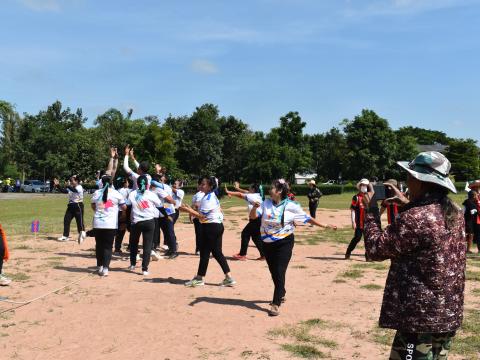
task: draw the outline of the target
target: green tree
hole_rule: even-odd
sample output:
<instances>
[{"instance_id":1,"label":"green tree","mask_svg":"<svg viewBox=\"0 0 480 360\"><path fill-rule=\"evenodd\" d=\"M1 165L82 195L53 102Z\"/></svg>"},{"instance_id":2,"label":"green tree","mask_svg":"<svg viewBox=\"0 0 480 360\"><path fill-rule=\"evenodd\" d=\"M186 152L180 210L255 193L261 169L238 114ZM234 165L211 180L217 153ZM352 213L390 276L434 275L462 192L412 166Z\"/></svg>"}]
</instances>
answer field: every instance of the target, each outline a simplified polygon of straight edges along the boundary
<instances>
[{"instance_id":1,"label":"green tree","mask_svg":"<svg viewBox=\"0 0 480 360\"><path fill-rule=\"evenodd\" d=\"M468 180L477 179L480 175L479 149L478 149L476 141L472 139L452 139L446 151L445 155L450 161L452 165L451 172L454 175L456 180Z\"/></svg>"},{"instance_id":2,"label":"green tree","mask_svg":"<svg viewBox=\"0 0 480 360\"><path fill-rule=\"evenodd\" d=\"M345 173L346 157L348 150L345 136L338 128L333 128L324 134L316 134L308 137L312 154L313 166L314 171L317 173L318 178L324 180L337 179Z\"/></svg>"},{"instance_id":3,"label":"green tree","mask_svg":"<svg viewBox=\"0 0 480 360\"><path fill-rule=\"evenodd\" d=\"M5 176L16 177L17 171L15 161L15 147L17 134L16 130L19 124L20 118L13 105L5 101L0 100L0 119L1 123L0 134L0 172L3 173L9 172Z\"/></svg>"},{"instance_id":4,"label":"green tree","mask_svg":"<svg viewBox=\"0 0 480 360\"><path fill-rule=\"evenodd\" d=\"M436 143L442 144L446 145L449 144L451 138L448 137L444 132L426 129L421 128L417 127L408 126L402 127L395 132L399 137L403 137L408 136L415 138L417 143L421 145L432 145Z\"/></svg>"},{"instance_id":5,"label":"green tree","mask_svg":"<svg viewBox=\"0 0 480 360\"><path fill-rule=\"evenodd\" d=\"M357 179L363 177L375 177L384 178L387 172L391 169L394 164L396 148L396 138L395 134L390 127L387 120L380 117L373 111L364 109L361 114L355 117L353 121L344 121L344 131L346 135L346 141L349 151L347 155L348 163L348 177L352 179Z\"/></svg>"}]
</instances>

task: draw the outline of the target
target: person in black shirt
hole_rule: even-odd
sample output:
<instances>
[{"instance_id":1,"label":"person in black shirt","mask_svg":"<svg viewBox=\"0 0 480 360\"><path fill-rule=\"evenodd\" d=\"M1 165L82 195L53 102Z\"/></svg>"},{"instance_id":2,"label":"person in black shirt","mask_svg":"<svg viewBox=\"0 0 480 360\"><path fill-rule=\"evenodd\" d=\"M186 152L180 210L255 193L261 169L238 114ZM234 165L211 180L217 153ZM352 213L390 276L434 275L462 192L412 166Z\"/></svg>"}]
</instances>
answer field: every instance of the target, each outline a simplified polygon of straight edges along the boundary
<instances>
[{"instance_id":1,"label":"person in black shirt","mask_svg":"<svg viewBox=\"0 0 480 360\"><path fill-rule=\"evenodd\" d=\"M475 231L475 227L477 222L478 213L477 212L476 201L478 194L476 190L472 190L468 192L468 197L463 203L464 209L465 229L467 244L467 253L473 253L471 250L472 245Z\"/></svg>"},{"instance_id":2,"label":"person in black shirt","mask_svg":"<svg viewBox=\"0 0 480 360\"><path fill-rule=\"evenodd\" d=\"M318 189L314 180L310 180L309 185L308 183L309 189L307 196L309 200L309 209L310 215L312 218L316 218L316 212L318 205L320 197L324 196L323 195L322 192Z\"/></svg>"}]
</instances>

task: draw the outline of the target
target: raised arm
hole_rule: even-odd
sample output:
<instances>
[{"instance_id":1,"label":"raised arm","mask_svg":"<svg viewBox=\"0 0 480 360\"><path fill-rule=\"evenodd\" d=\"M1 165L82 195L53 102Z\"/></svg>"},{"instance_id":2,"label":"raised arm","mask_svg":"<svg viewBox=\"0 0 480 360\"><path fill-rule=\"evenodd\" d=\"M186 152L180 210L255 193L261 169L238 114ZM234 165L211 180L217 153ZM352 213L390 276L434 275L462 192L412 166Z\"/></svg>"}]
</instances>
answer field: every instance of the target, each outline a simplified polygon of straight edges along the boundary
<instances>
[{"instance_id":1,"label":"raised arm","mask_svg":"<svg viewBox=\"0 0 480 360\"><path fill-rule=\"evenodd\" d=\"M229 197L233 196L241 199L245 199L245 193L238 191L229 191L226 185L225 184L225 189L226 193Z\"/></svg>"},{"instance_id":2,"label":"raised arm","mask_svg":"<svg viewBox=\"0 0 480 360\"><path fill-rule=\"evenodd\" d=\"M133 161L136 169L138 169L139 165L140 165L136 159L134 154L134 150L135 149L131 148L129 154L130 157Z\"/></svg>"},{"instance_id":3,"label":"raised arm","mask_svg":"<svg viewBox=\"0 0 480 360\"><path fill-rule=\"evenodd\" d=\"M130 148L128 144L125 148L125 153L123 166L125 173L126 171L127 176L129 176L133 173L134 173L132 169L129 166L129 158Z\"/></svg>"},{"instance_id":4,"label":"raised arm","mask_svg":"<svg viewBox=\"0 0 480 360\"><path fill-rule=\"evenodd\" d=\"M247 190L241 189L240 186L239 182L237 181L234 182L234 187L236 191L244 194L249 193L249 191Z\"/></svg>"}]
</instances>

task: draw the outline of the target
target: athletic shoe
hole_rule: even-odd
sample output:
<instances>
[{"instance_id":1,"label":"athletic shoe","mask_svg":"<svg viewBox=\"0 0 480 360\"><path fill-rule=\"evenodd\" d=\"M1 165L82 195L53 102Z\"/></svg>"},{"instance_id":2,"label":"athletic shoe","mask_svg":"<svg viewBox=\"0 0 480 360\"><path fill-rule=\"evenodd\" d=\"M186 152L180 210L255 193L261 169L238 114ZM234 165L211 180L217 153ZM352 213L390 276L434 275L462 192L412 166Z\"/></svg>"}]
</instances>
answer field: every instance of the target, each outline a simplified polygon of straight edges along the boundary
<instances>
[{"instance_id":1,"label":"athletic shoe","mask_svg":"<svg viewBox=\"0 0 480 360\"><path fill-rule=\"evenodd\" d=\"M128 268L129 271L135 271L135 265L130 265Z\"/></svg>"},{"instance_id":2,"label":"athletic shoe","mask_svg":"<svg viewBox=\"0 0 480 360\"><path fill-rule=\"evenodd\" d=\"M284 296L282 299L281 297L281 302L282 304L286 302L286 298ZM273 304L273 302L270 302L269 305L272 306Z\"/></svg>"},{"instance_id":3,"label":"athletic shoe","mask_svg":"<svg viewBox=\"0 0 480 360\"><path fill-rule=\"evenodd\" d=\"M200 279L196 277L191 280L185 283L185 286L188 287L195 287L204 286L205 284L203 279Z\"/></svg>"},{"instance_id":4,"label":"athletic shoe","mask_svg":"<svg viewBox=\"0 0 480 360\"><path fill-rule=\"evenodd\" d=\"M2 274L0 274L0 286L6 286L10 285L11 281L11 279L10 279L4 275Z\"/></svg>"},{"instance_id":5,"label":"athletic shoe","mask_svg":"<svg viewBox=\"0 0 480 360\"><path fill-rule=\"evenodd\" d=\"M244 261L248 260L247 259L247 257L245 256L243 256L239 254L236 254L231 257L235 260Z\"/></svg>"},{"instance_id":6,"label":"athletic shoe","mask_svg":"<svg viewBox=\"0 0 480 360\"><path fill-rule=\"evenodd\" d=\"M165 251L168 251L169 249L170 248L166 245L161 245L163 246L159 247Z\"/></svg>"},{"instance_id":7,"label":"athletic shoe","mask_svg":"<svg viewBox=\"0 0 480 360\"><path fill-rule=\"evenodd\" d=\"M62 236L57 239L59 241L70 241L70 237Z\"/></svg>"},{"instance_id":8,"label":"athletic shoe","mask_svg":"<svg viewBox=\"0 0 480 360\"><path fill-rule=\"evenodd\" d=\"M82 244L84 240L85 240L87 236L85 231L83 231L79 234L78 239L78 244Z\"/></svg>"},{"instance_id":9,"label":"athletic shoe","mask_svg":"<svg viewBox=\"0 0 480 360\"><path fill-rule=\"evenodd\" d=\"M99 266L98 265L97 270L99 274L102 273L104 268L102 267L104 266Z\"/></svg>"},{"instance_id":10,"label":"athletic shoe","mask_svg":"<svg viewBox=\"0 0 480 360\"><path fill-rule=\"evenodd\" d=\"M178 257L179 256L178 253L174 252L176 253L172 253L168 255L167 259L173 260L174 259Z\"/></svg>"},{"instance_id":11,"label":"athletic shoe","mask_svg":"<svg viewBox=\"0 0 480 360\"><path fill-rule=\"evenodd\" d=\"M139 253L138 255L137 253L136 260L137 261L141 261L142 260Z\"/></svg>"},{"instance_id":12,"label":"athletic shoe","mask_svg":"<svg viewBox=\"0 0 480 360\"><path fill-rule=\"evenodd\" d=\"M232 278L230 277L226 277L223 281L221 285L225 287L231 287L236 284L236 281Z\"/></svg>"},{"instance_id":13,"label":"athletic shoe","mask_svg":"<svg viewBox=\"0 0 480 360\"><path fill-rule=\"evenodd\" d=\"M143 271L143 276L148 276L149 274L149 272L147 271Z\"/></svg>"},{"instance_id":14,"label":"athletic shoe","mask_svg":"<svg viewBox=\"0 0 480 360\"><path fill-rule=\"evenodd\" d=\"M86 236L89 237L95 237L95 233L94 229L90 229L92 230L89 230L86 232Z\"/></svg>"},{"instance_id":15,"label":"athletic shoe","mask_svg":"<svg viewBox=\"0 0 480 360\"><path fill-rule=\"evenodd\" d=\"M106 277L104 276L108 276L109 272L109 269L108 268L104 268L102 272L101 271L100 275Z\"/></svg>"},{"instance_id":16,"label":"athletic shoe","mask_svg":"<svg viewBox=\"0 0 480 360\"><path fill-rule=\"evenodd\" d=\"M279 306L277 305L272 304L270 310L268 312L269 316L278 316L280 314L279 311Z\"/></svg>"},{"instance_id":17,"label":"athletic shoe","mask_svg":"<svg viewBox=\"0 0 480 360\"><path fill-rule=\"evenodd\" d=\"M346 253L345 256L345 260L349 260L351 255L349 254L351 253Z\"/></svg>"},{"instance_id":18,"label":"athletic shoe","mask_svg":"<svg viewBox=\"0 0 480 360\"><path fill-rule=\"evenodd\" d=\"M195 254L197 256L201 255L200 254L200 251L196 251Z\"/></svg>"},{"instance_id":19,"label":"athletic shoe","mask_svg":"<svg viewBox=\"0 0 480 360\"><path fill-rule=\"evenodd\" d=\"M113 252L113 255L122 257L120 256L124 255L123 254L122 250L116 250Z\"/></svg>"},{"instance_id":20,"label":"athletic shoe","mask_svg":"<svg viewBox=\"0 0 480 360\"><path fill-rule=\"evenodd\" d=\"M151 253L151 260L154 261L159 261L161 258L156 252L152 250Z\"/></svg>"}]
</instances>

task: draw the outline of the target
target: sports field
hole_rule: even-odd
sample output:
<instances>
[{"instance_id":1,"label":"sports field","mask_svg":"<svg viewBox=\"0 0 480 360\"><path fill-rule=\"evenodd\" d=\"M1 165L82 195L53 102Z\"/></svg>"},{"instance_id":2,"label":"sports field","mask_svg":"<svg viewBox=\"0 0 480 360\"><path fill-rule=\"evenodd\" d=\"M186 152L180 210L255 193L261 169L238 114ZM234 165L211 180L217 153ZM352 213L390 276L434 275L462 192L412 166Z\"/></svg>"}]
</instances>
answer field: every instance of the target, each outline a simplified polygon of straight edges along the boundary
<instances>
[{"instance_id":1,"label":"sports field","mask_svg":"<svg viewBox=\"0 0 480 360\"><path fill-rule=\"evenodd\" d=\"M111 359L128 358L151 359L288 359L292 358L361 359L387 358L392 336L392 331L379 329L376 325L389 263L365 263L362 247L357 248L351 261L343 261L343 254L352 234L349 224L349 206L352 194L326 196L321 199L319 218L324 222L336 224L341 228L336 232L301 226L297 228L294 255L287 274L287 300L277 318L267 317L268 303L271 299L272 285L266 263L256 260L258 253L254 247L249 247L248 262L229 261L233 275L238 283L234 288L221 288L222 272L214 259L210 262L206 287L191 289L182 285L196 273L198 259L194 254L194 231L186 215L182 215L176 229L180 247L180 257L175 260L163 260L151 263L149 277L126 271L129 262L119 256L112 261L110 277L101 278L94 274L94 238L89 238L80 246L74 241L63 243L53 240L60 235L66 203L65 195L1 195L0 200L0 220L9 236L11 259L5 265L5 271L14 281L10 287L0 288L0 296L15 303L0 302L0 359ZM478 359L480 344L480 257L474 256L468 259L465 322L454 344L452 359ZM229 256L239 252L239 234L247 219L246 207L242 201L225 198L221 202L225 213L224 253ZM40 233L36 240L30 232L31 220L40 220ZM85 216L86 225L91 223L92 211L88 209ZM455 197L457 202L464 200L462 194ZM72 235L76 235L75 225L72 221ZM26 304L22 303L39 297L36 301ZM298 199L305 206L306 198Z\"/></svg>"}]
</instances>

